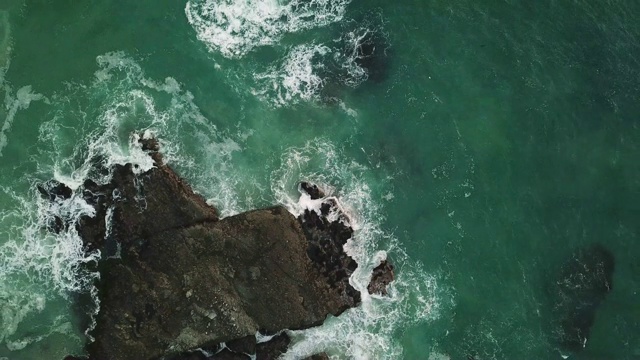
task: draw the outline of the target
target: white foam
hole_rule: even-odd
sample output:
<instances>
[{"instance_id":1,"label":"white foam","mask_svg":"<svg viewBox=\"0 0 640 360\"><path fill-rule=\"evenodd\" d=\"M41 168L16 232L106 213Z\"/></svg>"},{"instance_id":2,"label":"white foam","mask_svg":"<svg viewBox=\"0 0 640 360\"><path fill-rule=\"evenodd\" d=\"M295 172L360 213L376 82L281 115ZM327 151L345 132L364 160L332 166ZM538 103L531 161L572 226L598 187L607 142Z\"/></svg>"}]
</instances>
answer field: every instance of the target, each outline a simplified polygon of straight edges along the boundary
<instances>
[{"instance_id":1,"label":"white foam","mask_svg":"<svg viewBox=\"0 0 640 360\"><path fill-rule=\"evenodd\" d=\"M259 46L276 44L286 33L293 33L312 28L324 26L342 19L348 4L350 0L189 0L186 5L185 12L188 20L196 32L198 39L206 44L211 51L218 52L228 58L242 57L255 48Z\"/></svg>"},{"instance_id":2,"label":"white foam","mask_svg":"<svg viewBox=\"0 0 640 360\"><path fill-rule=\"evenodd\" d=\"M357 64L358 55L358 49L362 43L374 31L366 27L359 27L353 30L347 31L340 40L344 43L345 49L344 53L336 53L338 57L337 61L346 75L342 78L342 82L346 85L354 88L358 86L368 79L368 71Z\"/></svg>"},{"instance_id":3,"label":"white foam","mask_svg":"<svg viewBox=\"0 0 640 360\"><path fill-rule=\"evenodd\" d=\"M282 59L276 61L263 71L257 71L253 75L256 85L252 86L251 92L260 99L277 107L292 105L302 101L315 102L321 99L320 94L325 85L330 81L334 87L340 85L352 88L356 88L369 78L368 70L357 64L360 56L359 48L364 41L371 41L371 36L383 36L381 30L372 28L366 23L353 29L347 30L339 37L330 42L305 44L295 46L288 50ZM346 105L342 100L336 99L341 109L350 116L356 118L358 113Z\"/></svg>"},{"instance_id":4,"label":"white foam","mask_svg":"<svg viewBox=\"0 0 640 360\"><path fill-rule=\"evenodd\" d=\"M193 96L174 79L169 77L162 82L147 78L139 65L122 52L104 54L96 59L99 67L92 84L67 84L66 92L50 95L53 117L41 125L37 147L47 149L43 161L39 161L36 173L26 175L24 180L33 184L28 193L8 188L0 189L10 199L0 211L1 240L0 257L0 342L17 349L49 336L48 331L56 324L46 324L25 337L21 326L55 302L77 292L88 292L96 302L91 310L94 319L87 332L95 326L95 316L99 308L96 289L91 282L99 275L82 269L85 263L97 261L100 256L99 252L85 253L75 225L82 216L95 216L95 210L85 202L78 190L87 178L99 183L107 183L112 175L96 168L110 169L117 164L133 163L135 172L139 173L154 167L152 159L139 145L139 135L148 138L155 135L161 139L163 156L166 161L189 170L191 165L189 155L178 155L183 144L174 139L176 134L185 134L184 138L193 143L206 144L219 154L219 161L226 161L241 148L239 143L218 133L215 126L202 116L193 101ZM52 176L75 191L70 199L52 201L42 199L34 184ZM11 100L9 109L12 114L44 96L33 93L30 87L22 87ZM222 200L224 209L232 208L237 197L232 184L218 187L229 191L212 200L219 207ZM57 234L43 230L46 226L55 222L57 217L68 220L69 225ZM222 184L233 170L224 169L224 164L216 163L217 174ZM199 174L211 169L193 166L193 172ZM250 135L245 133L237 136L241 141ZM201 176L211 179L210 172Z\"/></svg>"},{"instance_id":5,"label":"white foam","mask_svg":"<svg viewBox=\"0 0 640 360\"><path fill-rule=\"evenodd\" d=\"M322 326L300 331L287 331L293 341L283 359L300 359L323 351L337 358L362 359L401 359L402 348L395 338L398 332L410 325L435 319L440 312L442 290L438 286L435 277L424 272L418 264L411 263L393 236L381 228L384 218L383 201L373 197L374 190L368 184L367 180L371 173L367 167L344 158L339 148L324 139L314 139L301 147L288 149L282 157L281 167L272 174L272 190L277 200L297 216L306 209L317 211L321 203L328 198L336 200L342 217L354 230L354 236L347 243L344 250L358 263L358 267L350 279L351 285L362 294L362 302L360 306L346 311L338 317L329 317ZM388 296L369 295L367 289L373 268L387 257L387 252L393 256L391 260L396 268L396 279L388 288ZM311 182L320 186L326 195L325 199L311 200L307 194L298 194L297 183L302 180Z\"/></svg>"},{"instance_id":6,"label":"white foam","mask_svg":"<svg viewBox=\"0 0 640 360\"><path fill-rule=\"evenodd\" d=\"M8 341L8 337L15 333L21 323L26 317L43 311L50 300L59 297L67 297L69 293L88 291L97 275L81 269L85 263L97 261L100 252L86 253L74 225L83 215L91 216L95 211L76 194L69 199L52 202L41 198L37 190L33 186L28 194L20 195L7 189L3 189L18 206L0 212L3 226L11 229L3 235L8 237L0 247L0 296L4 303L0 320L0 342L7 339L7 346L16 348L49 335L40 334L25 338ZM72 225L63 229L57 234L43 231L44 227L55 222L56 217L68 218Z\"/></svg>"},{"instance_id":7,"label":"white foam","mask_svg":"<svg viewBox=\"0 0 640 360\"><path fill-rule=\"evenodd\" d=\"M250 204L244 204L239 199L239 185L243 176L231 165L234 154L243 151L242 144L252 135L252 131L244 131L240 128L236 135L219 131L214 123L203 116L199 109L195 104L193 95L184 89L175 79L168 77L162 83L146 77L138 63L121 52L106 54L98 57L98 63L101 68L96 74L96 84L120 83L115 93L122 94L117 100L111 100L105 115L107 122L118 123L122 118L122 109L133 108L141 103L149 119L138 126L139 131L144 130L146 135L154 134L161 139L163 157L166 162L178 168L183 176L187 177L196 191L200 191L211 205L216 206L223 217L245 211ZM150 160L140 149L132 160L129 152L119 160L115 155L119 153L117 147L106 151L115 163ZM169 95L168 107L159 108L155 101L159 94ZM185 148L198 144L194 152L186 153ZM144 172L149 164L140 164L140 170ZM107 143L113 146L114 142L112 135ZM133 149L137 139L130 144L129 149ZM179 143L180 139L188 139L188 143ZM182 134L178 140L175 134ZM198 158L198 164L192 159Z\"/></svg>"},{"instance_id":8,"label":"white foam","mask_svg":"<svg viewBox=\"0 0 640 360\"><path fill-rule=\"evenodd\" d=\"M323 58L330 52L329 48L323 45L302 45L294 47L287 55L281 65L275 66L263 73L258 73L253 75L258 83L258 88L252 91L254 95L277 106L281 106L296 103L301 100L309 101L318 99L319 92L324 85L325 81L318 75L318 71L324 68Z\"/></svg>"},{"instance_id":9,"label":"white foam","mask_svg":"<svg viewBox=\"0 0 640 360\"><path fill-rule=\"evenodd\" d=\"M2 151L8 142L7 135L11 128L17 112L28 108L31 102L45 99L43 95L32 92L32 88L30 85L21 87L16 93L13 98L11 89L8 85L4 85L6 95L5 96L5 105L7 112L2 128L0 128L0 157L2 157Z\"/></svg>"}]
</instances>

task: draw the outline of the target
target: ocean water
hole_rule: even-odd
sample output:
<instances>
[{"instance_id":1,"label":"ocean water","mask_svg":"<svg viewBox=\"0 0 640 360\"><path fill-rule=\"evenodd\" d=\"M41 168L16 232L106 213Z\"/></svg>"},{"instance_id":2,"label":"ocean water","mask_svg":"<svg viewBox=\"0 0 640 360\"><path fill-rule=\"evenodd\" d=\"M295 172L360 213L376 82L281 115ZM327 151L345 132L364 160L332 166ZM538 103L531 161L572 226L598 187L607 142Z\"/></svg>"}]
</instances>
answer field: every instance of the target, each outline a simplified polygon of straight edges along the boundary
<instances>
[{"instance_id":1,"label":"ocean water","mask_svg":"<svg viewBox=\"0 0 640 360\"><path fill-rule=\"evenodd\" d=\"M94 307L80 311L72 305L79 294L95 294L94 275L83 270L82 264L99 260L100 254L83 252L80 239L73 229L52 235L43 229L58 213L76 219L93 211L79 196L52 204L40 198L35 184L53 178L75 189L87 178L106 183L110 174L96 171L94 164L137 163L141 172L153 165L136 143L136 136L156 135L168 162L225 216L268 205L283 204L294 214L313 204L300 197L296 184L302 180L317 182L339 201L356 232L347 249L360 265L350 282L358 289L365 290L372 268L386 257L397 267L389 297L364 296L362 306L330 319L320 328L289 332L294 342L283 358L294 359L325 351L334 359L561 359L640 359L640 2L631 0L514 1L318 0L158 0L81 2L69 0L0 0L0 155L0 359L62 359L66 354L81 353ZM577 354L562 353L553 339L553 304L548 288L557 282L559 269L576 249L595 243L603 244L616 258L612 291L599 307L587 346ZM383 56L363 67L356 44L365 41Z\"/></svg>"}]
</instances>

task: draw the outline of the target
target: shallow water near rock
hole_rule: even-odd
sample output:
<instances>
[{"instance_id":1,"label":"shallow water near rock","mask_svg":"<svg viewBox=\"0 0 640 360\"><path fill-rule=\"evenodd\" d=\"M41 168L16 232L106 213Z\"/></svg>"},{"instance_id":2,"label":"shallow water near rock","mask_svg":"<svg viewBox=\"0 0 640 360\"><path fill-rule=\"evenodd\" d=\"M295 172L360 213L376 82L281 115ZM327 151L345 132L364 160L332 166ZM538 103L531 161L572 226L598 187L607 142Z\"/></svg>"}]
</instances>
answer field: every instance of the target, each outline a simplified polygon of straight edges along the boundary
<instances>
[{"instance_id":1,"label":"shallow water near rock","mask_svg":"<svg viewBox=\"0 0 640 360\"><path fill-rule=\"evenodd\" d=\"M280 204L296 215L317 204L297 192L300 180L317 184L349 214L355 232L346 249L359 265L350 283L365 293L369 277L381 259L389 258L397 276L386 297L363 295L363 305L327 319L322 327L289 333L292 343L284 359L296 359L323 352L336 359L554 359L564 355L576 359L632 359L640 355L639 285L640 143L640 3L628 0L518 3L510 1L366 1L325 0L257 1L219 0L101 2L11 0L0 2L0 153L0 359L58 359L82 352L93 306L73 307L80 294L92 294L95 275L84 268L102 255L84 251L74 226L51 233L45 230L59 215L76 220L94 211L77 190L86 179L105 185L115 164L132 163L139 174L154 165L131 134L155 135L160 141L165 160L226 217L252 209ZM558 341L558 321L570 317L575 305L554 306L554 285L582 274L573 260L596 243L615 259L611 288L600 293L586 343L567 352ZM41 197L37 185L52 179L67 185L75 195L50 201Z\"/></svg>"}]
</instances>

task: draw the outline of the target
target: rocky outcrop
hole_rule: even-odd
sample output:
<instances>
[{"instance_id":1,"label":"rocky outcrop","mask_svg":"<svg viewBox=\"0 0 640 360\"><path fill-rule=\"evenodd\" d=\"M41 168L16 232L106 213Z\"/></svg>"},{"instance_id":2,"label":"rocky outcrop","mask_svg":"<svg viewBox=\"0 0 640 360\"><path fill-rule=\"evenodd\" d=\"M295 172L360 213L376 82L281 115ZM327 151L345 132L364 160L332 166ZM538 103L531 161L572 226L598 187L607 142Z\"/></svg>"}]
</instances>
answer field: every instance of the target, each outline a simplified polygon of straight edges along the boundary
<instances>
[{"instance_id":1,"label":"rocky outcrop","mask_svg":"<svg viewBox=\"0 0 640 360\"><path fill-rule=\"evenodd\" d=\"M350 308L360 302L360 294L349 283L349 278L357 267L357 263L346 254L343 247L353 234L353 230L347 225L348 223L339 209L335 199L329 198L323 200L318 211L311 209L306 209L299 219L308 241L307 254L317 269L327 278L329 283L341 296ZM324 199L325 195L315 184L304 182L300 184L300 192L306 192L312 200ZM331 212L335 213L332 222L328 218Z\"/></svg>"},{"instance_id":2,"label":"rocky outcrop","mask_svg":"<svg viewBox=\"0 0 640 360\"><path fill-rule=\"evenodd\" d=\"M370 294L387 295L387 287L394 279L394 270L393 266L387 260L383 260L377 267L373 269L371 280L368 286L368 291Z\"/></svg>"},{"instance_id":3,"label":"rocky outcrop","mask_svg":"<svg viewBox=\"0 0 640 360\"><path fill-rule=\"evenodd\" d=\"M77 226L87 249L101 251L99 291L100 309L92 335L96 340L88 345L89 359L239 359L255 353L257 359L274 359L286 350L290 340L282 333L266 343L256 343L255 332L274 333L284 329L301 329L320 325L328 314L339 315L342 311L359 303L359 293L349 285L348 278L358 265L344 253L343 246L354 232L343 221L328 221L326 214L338 211L329 199L319 212L307 211L298 219L280 206L247 212L220 220L215 209L210 206L162 161L156 140L143 140L143 147L156 162L156 167L139 175L133 165L115 166L110 184L100 185L87 181L79 191L96 209L97 216L83 218ZM382 282L369 289L382 294L389 276ZM316 197L323 197L321 190L316 187Z\"/></svg>"},{"instance_id":4,"label":"rocky outcrop","mask_svg":"<svg viewBox=\"0 0 640 360\"><path fill-rule=\"evenodd\" d=\"M342 212L335 198L329 197L316 185L308 182L300 182L300 193L306 193L311 200L316 200L320 202L318 209L305 209L303 213L299 218L309 243L307 253L315 265L327 278L332 287L336 289L345 299L352 299L351 306L355 306L360 300L360 293L350 285L349 280L350 276L357 267L357 263L345 253L344 246L353 234L353 230L350 226L348 217ZM387 286L394 278L393 266L385 260L373 270L372 278L367 290L370 294L387 295Z\"/></svg>"}]
</instances>

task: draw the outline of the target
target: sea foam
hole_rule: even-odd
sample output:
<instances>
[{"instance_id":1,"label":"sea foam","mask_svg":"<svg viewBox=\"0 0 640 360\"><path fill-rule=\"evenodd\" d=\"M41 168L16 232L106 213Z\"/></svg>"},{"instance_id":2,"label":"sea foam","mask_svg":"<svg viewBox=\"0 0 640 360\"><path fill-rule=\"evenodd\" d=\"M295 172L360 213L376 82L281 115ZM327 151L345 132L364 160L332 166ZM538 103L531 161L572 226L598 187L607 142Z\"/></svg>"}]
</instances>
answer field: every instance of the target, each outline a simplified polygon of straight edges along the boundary
<instances>
[{"instance_id":1,"label":"sea foam","mask_svg":"<svg viewBox=\"0 0 640 360\"><path fill-rule=\"evenodd\" d=\"M94 82L87 87L81 84L72 84L73 91L57 100L68 105L60 111L65 117L56 117L41 127L41 139L50 141L58 151L67 154L56 163L53 172L72 188L77 188L87 177L100 184L109 181L110 173L100 173L96 168L109 168L116 164L133 163L135 172L142 173L153 167L153 161L141 148L138 142L138 136L155 136L160 139L165 162L177 168L192 184L195 189L201 193L226 216L242 211L235 188L239 175L230 160L236 152L242 151L242 144L251 133L249 130L232 133L218 130L216 124L205 117L194 102L194 96L173 78L169 77L160 82L146 76L140 64L122 52L112 52L97 57L99 68L96 72ZM77 110L72 107L80 93L89 93L89 102L99 104L98 108ZM71 124L79 120L88 122L96 126L77 130L72 134L62 134ZM80 139L80 143L69 141L64 139Z\"/></svg>"},{"instance_id":2,"label":"sea foam","mask_svg":"<svg viewBox=\"0 0 640 360\"><path fill-rule=\"evenodd\" d=\"M349 0L287 0L283 1L275 0L191 0L187 2L185 11L188 21L196 31L198 39L206 44L210 50L217 52L228 58L238 58L245 55L256 47L275 44L286 34L326 25L341 20L344 15Z\"/></svg>"},{"instance_id":3,"label":"sea foam","mask_svg":"<svg viewBox=\"0 0 640 360\"><path fill-rule=\"evenodd\" d=\"M20 89L12 96L7 96L9 117L4 121L3 134L10 129L15 112L27 107L31 101L50 99L50 118L40 124L37 149L30 159L37 168L0 191L5 206L0 211L0 340L11 351L18 351L53 334L62 332L79 344L83 342L68 311L73 294L89 294L95 303L86 309L90 318L98 312L97 290L92 284L99 274L87 270L85 264L98 261L102 255L98 252L85 252L82 240L76 230L76 225L82 216L95 216L95 211L82 197L82 185L88 178L100 184L109 182L113 165L133 163L134 172L141 173L155 166L152 159L139 145L139 137L157 136L161 138L162 152L166 161L188 172L199 174L215 185L218 190L209 200L224 211L235 212L237 200L233 182L227 182L226 174L233 174L233 168L222 164L241 148L238 142L219 134L215 126L201 114L193 101L193 96L171 77L158 81L146 77L139 63L119 51L97 57L98 70L90 83L67 83L65 89L47 96L37 94L28 86ZM192 157L200 154L182 151L187 144L179 142L174 134L182 134L199 149L205 145L218 153L214 167L196 166ZM74 193L67 199L44 200L35 185L52 178L70 187ZM56 234L45 229L58 222L60 218L66 223Z\"/></svg>"},{"instance_id":4,"label":"sea foam","mask_svg":"<svg viewBox=\"0 0 640 360\"><path fill-rule=\"evenodd\" d=\"M324 67L323 58L330 52L329 48L323 45L314 45L300 45L293 48L284 59L283 63L273 66L265 72L261 73L256 73L254 77L258 83L258 87L252 91L254 95L263 100L278 106L296 103L301 100L307 101L318 100L320 91L326 81L317 73Z\"/></svg>"},{"instance_id":5,"label":"sea foam","mask_svg":"<svg viewBox=\"0 0 640 360\"><path fill-rule=\"evenodd\" d=\"M32 88L30 85L24 86L17 90L17 92L13 96L12 89L9 85L3 83L3 87L5 92L5 101L6 115L2 126L0 129L0 157L2 157L2 151L8 142L8 134L12 127L16 115L19 110L23 110L28 108L32 101L47 100L43 95L32 92Z\"/></svg>"},{"instance_id":6,"label":"sea foam","mask_svg":"<svg viewBox=\"0 0 640 360\"><path fill-rule=\"evenodd\" d=\"M253 95L275 107L280 107L293 105L303 101L317 103L326 100L337 101L351 117L356 115L350 111L343 102L336 98L340 92L350 88L356 88L369 79L369 69L362 66L361 62L363 55L359 47L366 41L371 41L373 37L381 39L380 47L388 47L388 40L380 25L367 21L360 23L350 20L341 25L341 35L333 40L322 43L301 44L289 48L280 59L274 61L264 70L260 70L253 73L253 80L255 84L251 86ZM326 85L330 85L333 93L322 93Z\"/></svg>"},{"instance_id":7,"label":"sea foam","mask_svg":"<svg viewBox=\"0 0 640 360\"><path fill-rule=\"evenodd\" d=\"M384 181L373 188L376 183L369 168L343 156L341 149L324 139L315 139L300 147L289 148L282 156L281 167L272 173L272 191L277 200L296 216L307 210L316 211L322 200L311 200L308 195L299 193L296 186L300 180L313 182L322 188L326 196L336 200L345 220L354 230L354 236L346 243L345 250L358 263L358 267L350 279L350 284L362 294L362 305L346 311L338 317L329 317L322 326L298 331L287 331L293 341L283 359L300 359L323 351L336 359L396 359L402 356L402 348L396 338L406 327L437 318L445 292L438 285L437 277L422 270L421 266L410 261L395 237L381 228L384 221L383 197L375 198L374 193L383 193ZM389 296L369 295L367 289L373 268L389 255L396 268L396 279L388 288Z\"/></svg>"},{"instance_id":8,"label":"sea foam","mask_svg":"<svg viewBox=\"0 0 640 360\"><path fill-rule=\"evenodd\" d=\"M224 68L231 80L244 79L249 83L234 87L241 92L249 87L251 93L263 101L275 107L289 106L302 102L318 103L323 97L321 93L326 84L330 83L335 87L355 88L368 79L368 70L358 64L358 47L361 41L374 33L382 34L379 24L367 19L360 22L349 20L338 26L341 36L321 42L301 43L281 44L281 40L286 34L323 27L344 20L349 0L289 0L285 1L271 0L189 0L186 6L185 13L189 22L196 31L197 38L205 44L211 52L233 59L243 58L258 46L273 46L279 54L277 58L264 65L264 57L254 63L247 69L230 63ZM332 93L331 102L337 101L342 107L348 108ZM221 70L221 66L216 61L216 69ZM353 111L348 111L349 115L354 116Z\"/></svg>"}]
</instances>

